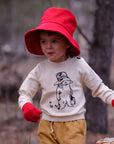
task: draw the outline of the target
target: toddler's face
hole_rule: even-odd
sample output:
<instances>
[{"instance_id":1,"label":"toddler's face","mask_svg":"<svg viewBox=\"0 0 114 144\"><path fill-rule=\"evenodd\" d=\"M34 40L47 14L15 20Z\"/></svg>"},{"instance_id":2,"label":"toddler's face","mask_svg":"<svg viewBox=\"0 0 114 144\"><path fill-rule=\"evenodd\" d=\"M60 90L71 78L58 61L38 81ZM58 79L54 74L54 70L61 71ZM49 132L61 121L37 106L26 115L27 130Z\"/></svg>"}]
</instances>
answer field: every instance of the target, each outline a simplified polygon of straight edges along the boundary
<instances>
[{"instance_id":1,"label":"toddler's face","mask_svg":"<svg viewBox=\"0 0 114 144\"><path fill-rule=\"evenodd\" d=\"M61 62L67 59L66 53L67 49L71 46L70 45L66 39L65 37L58 33L48 34L49 33L45 31L41 31L43 32L40 32L40 45L42 50L44 54L50 61L55 62Z\"/></svg>"}]
</instances>

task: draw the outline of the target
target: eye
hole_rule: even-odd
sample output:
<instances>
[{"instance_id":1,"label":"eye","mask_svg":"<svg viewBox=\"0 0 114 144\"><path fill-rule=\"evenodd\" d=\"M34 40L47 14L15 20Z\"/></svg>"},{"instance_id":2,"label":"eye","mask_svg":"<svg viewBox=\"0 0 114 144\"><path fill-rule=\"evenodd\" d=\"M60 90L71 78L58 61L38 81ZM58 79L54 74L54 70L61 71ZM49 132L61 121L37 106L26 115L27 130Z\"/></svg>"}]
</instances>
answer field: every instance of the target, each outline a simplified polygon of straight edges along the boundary
<instances>
[{"instance_id":1,"label":"eye","mask_svg":"<svg viewBox=\"0 0 114 144\"><path fill-rule=\"evenodd\" d=\"M56 39L51 42L56 43L58 42L58 41Z\"/></svg>"},{"instance_id":2,"label":"eye","mask_svg":"<svg viewBox=\"0 0 114 144\"><path fill-rule=\"evenodd\" d=\"M44 40L40 40L41 45L42 44L45 44L47 42Z\"/></svg>"}]
</instances>

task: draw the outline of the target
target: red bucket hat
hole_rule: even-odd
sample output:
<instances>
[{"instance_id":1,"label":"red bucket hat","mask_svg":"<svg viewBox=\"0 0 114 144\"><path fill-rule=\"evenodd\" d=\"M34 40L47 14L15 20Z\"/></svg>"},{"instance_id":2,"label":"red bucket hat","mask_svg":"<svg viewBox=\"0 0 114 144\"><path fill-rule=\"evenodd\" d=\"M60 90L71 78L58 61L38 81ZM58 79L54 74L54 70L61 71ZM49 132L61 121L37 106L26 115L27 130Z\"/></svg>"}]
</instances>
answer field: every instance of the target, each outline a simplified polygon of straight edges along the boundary
<instances>
[{"instance_id":1,"label":"red bucket hat","mask_svg":"<svg viewBox=\"0 0 114 144\"><path fill-rule=\"evenodd\" d=\"M80 54L80 49L78 44L73 38L73 34L75 30L76 26L77 23L75 18L73 14L67 9L62 8L50 7L52 8L48 8L44 13L41 19L41 24L40 22L39 26L34 29L31 30L26 33L25 34L25 40L26 46L29 52L33 54L40 55L44 55L42 51L40 46L40 42L38 34L38 30L44 30L57 32L65 36L68 40L71 43L72 47L70 51L72 51L76 57L77 56Z\"/></svg>"}]
</instances>

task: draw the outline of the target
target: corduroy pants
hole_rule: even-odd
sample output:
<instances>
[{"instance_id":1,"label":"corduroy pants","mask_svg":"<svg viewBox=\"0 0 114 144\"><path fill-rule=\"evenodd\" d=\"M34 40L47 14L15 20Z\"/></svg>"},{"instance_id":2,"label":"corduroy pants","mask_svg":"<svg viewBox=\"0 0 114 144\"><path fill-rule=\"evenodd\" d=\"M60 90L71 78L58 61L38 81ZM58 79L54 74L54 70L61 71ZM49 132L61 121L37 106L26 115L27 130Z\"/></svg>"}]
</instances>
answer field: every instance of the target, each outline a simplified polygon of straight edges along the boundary
<instances>
[{"instance_id":1,"label":"corduroy pants","mask_svg":"<svg viewBox=\"0 0 114 144\"><path fill-rule=\"evenodd\" d=\"M72 121L64 122L52 122L41 119L40 122L38 131L38 135L40 140L40 144L85 144L86 132L86 121L84 119Z\"/></svg>"}]
</instances>

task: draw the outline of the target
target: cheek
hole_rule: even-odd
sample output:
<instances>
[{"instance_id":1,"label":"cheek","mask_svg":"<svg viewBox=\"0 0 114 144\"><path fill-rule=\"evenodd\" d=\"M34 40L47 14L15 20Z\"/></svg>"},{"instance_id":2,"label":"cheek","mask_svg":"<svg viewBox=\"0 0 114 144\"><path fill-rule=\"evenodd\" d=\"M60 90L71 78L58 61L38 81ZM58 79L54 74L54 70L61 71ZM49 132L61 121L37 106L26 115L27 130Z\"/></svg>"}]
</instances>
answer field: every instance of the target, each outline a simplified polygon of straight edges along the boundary
<instances>
[{"instance_id":1,"label":"cheek","mask_svg":"<svg viewBox=\"0 0 114 144\"><path fill-rule=\"evenodd\" d=\"M41 49L45 56L46 53L44 48L42 46Z\"/></svg>"},{"instance_id":2,"label":"cheek","mask_svg":"<svg viewBox=\"0 0 114 144\"><path fill-rule=\"evenodd\" d=\"M41 50L44 51L45 51L45 47L41 45L39 46L41 46Z\"/></svg>"},{"instance_id":3,"label":"cheek","mask_svg":"<svg viewBox=\"0 0 114 144\"><path fill-rule=\"evenodd\" d=\"M65 47L64 45L61 50L63 53L66 53L67 49L66 45Z\"/></svg>"}]
</instances>

